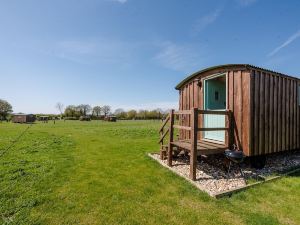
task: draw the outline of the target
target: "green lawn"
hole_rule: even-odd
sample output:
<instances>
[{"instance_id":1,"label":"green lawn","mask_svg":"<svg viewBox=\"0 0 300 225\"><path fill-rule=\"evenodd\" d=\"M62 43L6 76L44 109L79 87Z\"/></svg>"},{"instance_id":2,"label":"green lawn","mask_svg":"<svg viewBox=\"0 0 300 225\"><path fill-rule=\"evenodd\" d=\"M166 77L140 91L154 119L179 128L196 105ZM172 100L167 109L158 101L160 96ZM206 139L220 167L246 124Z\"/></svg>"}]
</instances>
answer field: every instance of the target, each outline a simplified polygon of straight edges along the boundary
<instances>
[{"instance_id":1,"label":"green lawn","mask_svg":"<svg viewBox=\"0 0 300 225\"><path fill-rule=\"evenodd\" d=\"M158 138L157 131L160 123L151 121L127 121L114 123L69 121L63 122L33 125L14 147L0 157L0 224L7 224L173 224L300 224L300 182L299 173L270 183L265 184L235 195L231 198L216 200L199 191L187 182L169 171L147 157L146 153L158 150L157 142ZM25 129L27 125L1 123L0 128L0 156L6 146Z\"/></svg>"}]
</instances>

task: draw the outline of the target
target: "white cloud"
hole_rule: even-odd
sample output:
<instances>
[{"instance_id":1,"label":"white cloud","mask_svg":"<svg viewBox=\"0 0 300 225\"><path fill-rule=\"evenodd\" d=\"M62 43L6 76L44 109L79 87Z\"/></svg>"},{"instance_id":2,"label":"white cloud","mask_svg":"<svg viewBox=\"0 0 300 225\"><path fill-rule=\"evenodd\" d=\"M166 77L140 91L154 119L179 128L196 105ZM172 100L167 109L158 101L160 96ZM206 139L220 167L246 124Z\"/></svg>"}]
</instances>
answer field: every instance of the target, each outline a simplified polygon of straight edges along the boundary
<instances>
[{"instance_id":1,"label":"white cloud","mask_svg":"<svg viewBox=\"0 0 300 225\"><path fill-rule=\"evenodd\" d=\"M204 16L197 20L193 27L193 34L198 33L206 28L206 27L215 22L220 15L223 9L219 8Z\"/></svg>"},{"instance_id":2,"label":"white cloud","mask_svg":"<svg viewBox=\"0 0 300 225\"><path fill-rule=\"evenodd\" d=\"M247 7L255 3L256 2L258 1L256 0L236 0L237 3L242 7Z\"/></svg>"},{"instance_id":3,"label":"white cloud","mask_svg":"<svg viewBox=\"0 0 300 225\"><path fill-rule=\"evenodd\" d=\"M200 67L204 60L202 49L199 49L199 46L188 44L179 45L169 41L167 41L159 44L160 48L160 50L156 56L154 58L158 63L164 67L174 70L184 72L189 72L195 69Z\"/></svg>"},{"instance_id":4,"label":"white cloud","mask_svg":"<svg viewBox=\"0 0 300 225\"><path fill-rule=\"evenodd\" d=\"M271 52L267 55L270 57L274 55L282 49L286 47L300 37L300 30L298 30L298 31L289 37L284 43L277 47Z\"/></svg>"}]
</instances>

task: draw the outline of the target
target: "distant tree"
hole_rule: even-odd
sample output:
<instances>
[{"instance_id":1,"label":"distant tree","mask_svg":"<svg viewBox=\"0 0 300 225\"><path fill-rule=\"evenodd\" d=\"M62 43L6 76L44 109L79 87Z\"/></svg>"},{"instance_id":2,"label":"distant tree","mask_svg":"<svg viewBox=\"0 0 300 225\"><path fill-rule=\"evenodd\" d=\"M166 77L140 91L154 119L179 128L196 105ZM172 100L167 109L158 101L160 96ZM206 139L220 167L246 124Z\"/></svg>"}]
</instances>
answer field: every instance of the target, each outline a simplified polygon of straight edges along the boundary
<instances>
[{"instance_id":1,"label":"distant tree","mask_svg":"<svg viewBox=\"0 0 300 225\"><path fill-rule=\"evenodd\" d=\"M4 100L0 99L0 112L1 120L6 119L7 116L12 112L12 108L11 104Z\"/></svg>"},{"instance_id":2,"label":"distant tree","mask_svg":"<svg viewBox=\"0 0 300 225\"><path fill-rule=\"evenodd\" d=\"M66 107L64 113L65 116L68 117L75 117L79 116L77 114L77 107L73 105L70 105Z\"/></svg>"},{"instance_id":3,"label":"distant tree","mask_svg":"<svg viewBox=\"0 0 300 225\"><path fill-rule=\"evenodd\" d=\"M85 116L89 113L91 112L92 108L90 105L86 104L82 104L78 106L79 111L81 116Z\"/></svg>"},{"instance_id":4,"label":"distant tree","mask_svg":"<svg viewBox=\"0 0 300 225\"><path fill-rule=\"evenodd\" d=\"M126 119L127 118L127 114L123 109L119 108L120 109L116 109L114 113L117 118L120 119Z\"/></svg>"},{"instance_id":5,"label":"distant tree","mask_svg":"<svg viewBox=\"0 0 300 225\"><path fill-rule=\"evenodd\" d=\"M64 111L64 105L62 103L58 102L56 105L56 109L60 112L61 117L61 119Z\"/></svg>"},{"instance_id":6,"label":"distant tree","mask_svg":"<svg viewBox=\"0 0 300 225\"><path fill-rule=\"evenodd\" d=\"M125 109L119 108L117 109L116 109L114 113L115 115L120 114L126 111L123 110Z\"/></svg>"},{"instance_id":7,"label":"distant tree","mask_svg":"<svg viewBox=\"0 0 300 225\"><path fill-rule=\"evenodd\" d=\"M137 112L137 117L140 119L146 119L147 117L148 111L146 110L139 110L138 114Z\"/></svg>"},{"instance_id":8,"label":"distant tree","mask_svg":"<svg viewBox=\"0 0 300 225\"><path fill-rule=\"evenodd\" d=\"M158 116L157 119L162 119L164 114L164 111L162 109L158 108L159 109L156 109L158 115L156 116Z\"/></svg>"},{"instance_id":9,"label":"distant tree","mask_svg":"<svg viewBox=\"0 0 300 225\"><path fill-rule=\"evenodd\" d=\"M83 114L83 109L82 105L79 105L75 107L76 113L78 116L82 116Z\"/></svg>"},{"instance_id":10,"label":"distant tree","mask_svg":"<svg viewBox=\"0 0 300 225\"><path fill-rule=\"evenodd\" d=\"M93 115L96 115L98 117L101 115L102 109L100 106L97 106L93 107Z\"/></svg>"},{"instance_id":11,"label":"distant tree","mask_svg":"<svg viewBox=\"0 0 300 225\"><path fill-rule=\"evenodd\" d=\"M127 118L130 119L136 119L137 115L137 111L135 110L131 110L127 112Z\"/></svg>"},{"instance_id":12,"label":"distant tree","mask_svg":"<svg viewBox=\"0 0 300 225\"><path fill-rule=\"evenodd\" d=\"M105 117L106 116L109 114L110 114L111 110L111 107L107 105L105 105L102 107L102 111Z\"/></svg>"}]
</instances>

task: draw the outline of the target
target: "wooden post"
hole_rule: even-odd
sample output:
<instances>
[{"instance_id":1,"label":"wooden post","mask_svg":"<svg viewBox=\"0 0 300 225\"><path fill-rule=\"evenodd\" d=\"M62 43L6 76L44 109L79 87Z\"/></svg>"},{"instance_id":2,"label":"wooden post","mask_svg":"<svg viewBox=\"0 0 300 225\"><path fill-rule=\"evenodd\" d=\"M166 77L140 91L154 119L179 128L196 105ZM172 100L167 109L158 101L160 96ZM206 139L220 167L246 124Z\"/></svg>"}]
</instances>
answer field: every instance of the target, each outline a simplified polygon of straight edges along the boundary
<instances>
[{"instance_id":1,"label":"wooden post","mask_svg":"<svg viewBox=\"0 0 300 225\"><path fill-rule=\"evenodd\" d=\"M225 136L225 144L227 148L230 148L231 146L230 140L231 136L231 123L230 125L231 120L230 115L230 111L228 111L228 112L225 116L225 127L228 128L230 128L226 131Z\"/></svg>"},{"instance_id":2,"label":"wooden post","mask_svg":"<svg viewBox=\"0 0 300 225\"><path fill-rule=\"evenodd\" d=\"M163 144L164 140L161 141L160 152L160 159L163 160L164 159L163 154ZM164 127L163 127L160 133L160 137L161 139L164 133Z\"/></svg>"},{"instance_id":3,"label":"wooden post","mask_svg":"<svg viewBox=\"0 0 300 225\"><path fill-rule=\"evenodd\" d=\"M173 108L170 112L170 123L169 138L168 155L168 166L172 166L172 159L173 153L172 149L173 151L172 145L173 139L173 135L174 127L173 129L174 121L174 110Z\"/></svg>"},{"instance_id":4,"label":"wooden post","mask_svg":"<svg viewBox=\"0 0 300 225\"><path fill-rule=\"evenodd\" d=\"M190 179L195 180L196 180L196 176L197 160L197 141L198 123L198 108L193 108L191 116L191 140L190 159Z\"/></svg>"}]
</instances>

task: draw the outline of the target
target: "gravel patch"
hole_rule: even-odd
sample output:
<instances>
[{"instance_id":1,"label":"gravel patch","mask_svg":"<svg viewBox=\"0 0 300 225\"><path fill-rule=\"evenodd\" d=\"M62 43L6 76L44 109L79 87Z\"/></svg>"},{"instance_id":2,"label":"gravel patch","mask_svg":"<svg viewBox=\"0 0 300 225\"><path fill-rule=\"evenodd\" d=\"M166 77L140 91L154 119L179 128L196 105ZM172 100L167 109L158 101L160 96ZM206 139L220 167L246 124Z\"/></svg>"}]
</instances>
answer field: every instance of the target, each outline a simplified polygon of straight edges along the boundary
<instances>
[{"instance_id":1,"label":"gravel patch","mask_svg":"<svg viewBox=\"0 0 300 225\"><path fill-rule=\"evenodd\" d=\"M171 168L167 166L167 160L161 160L159 154L150 154L151 157L174 172L190 181L201 190L207 192L209 195L214 196L224 192L226 192L246 187L248 178L249 179L267 178L269 176L274 176L294 168L300 167L300 151L296 152L267 156L266 166L260 170L251 168L249 163L247 161L241 165L245 176L243 178L237 166L233 165L230 174L228 174L224 166L224 155L217 155L211 156L198 160L196 175L196 181L191 181L189 178L189 173L190 167L189 162L189 158L184 156L173 159L173 165Z\"/></svg>"}]
</instances>

